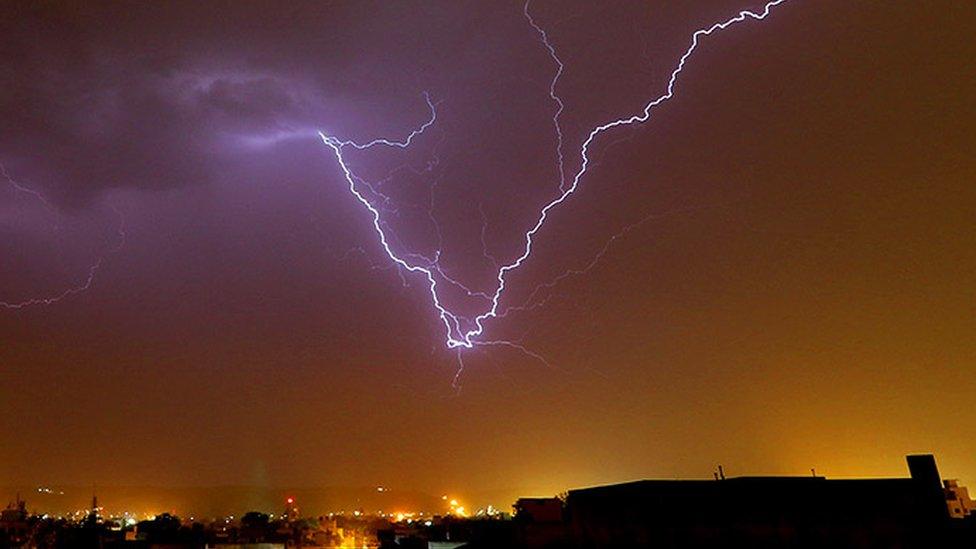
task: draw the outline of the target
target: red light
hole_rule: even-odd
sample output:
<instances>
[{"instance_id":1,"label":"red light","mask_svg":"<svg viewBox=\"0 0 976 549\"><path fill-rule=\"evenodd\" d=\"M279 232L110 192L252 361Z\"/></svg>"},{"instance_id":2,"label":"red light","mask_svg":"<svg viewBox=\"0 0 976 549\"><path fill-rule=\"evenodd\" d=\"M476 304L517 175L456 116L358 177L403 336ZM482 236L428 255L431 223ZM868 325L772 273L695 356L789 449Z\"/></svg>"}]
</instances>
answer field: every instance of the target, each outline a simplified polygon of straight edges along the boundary
<instances>
[{"instance_id":1,"label":"red light","mask_svg":"<svg viewBox=\"0 0 976 549\"><path fill-rule=\"evenodd\" d=\"M294 502L294 498L290 497L286 500L288 504L293 504Z\"/></svg>"}]
</instances>

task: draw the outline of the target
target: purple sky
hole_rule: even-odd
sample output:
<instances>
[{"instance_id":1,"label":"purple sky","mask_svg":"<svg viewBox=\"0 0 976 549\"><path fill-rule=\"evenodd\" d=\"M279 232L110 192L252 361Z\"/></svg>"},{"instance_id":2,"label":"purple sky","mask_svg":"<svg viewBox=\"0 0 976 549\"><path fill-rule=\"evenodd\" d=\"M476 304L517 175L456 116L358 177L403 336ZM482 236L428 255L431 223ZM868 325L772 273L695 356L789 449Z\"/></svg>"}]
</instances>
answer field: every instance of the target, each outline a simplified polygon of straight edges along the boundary
<instances>
[{"instance_id":1,"label":"purple sky","mask_svg":"<svg viewBox=\"0 0 976 549\"><path fill-rule=\"evenodd\" d=\"M467 351L459 391L452 386L459 360L447 350L422 277L398 274L380 248L367 211L349 194L336 161L314 132L359 140L404 135L428 119L425 90L437 106L437 122L408 149L349 153L359 175L383 185L385 222L399 251L429 255L439 247L445 272L478 291L494 291L494 264L515 258L540 207L559 192L549 85L556 67L516 3L108 3L80 6L13 4L0 27L0 160L12 181L0 181L0 302L53 296L84 282L92 264L101 260L91 287L58 303L0 311L0 484L389 484L433 492L520 486L543 494L592 483L651 476L707 476L718 461L742 473L902 474L903 453L934 450L947 475L976 479L972 413L976 322L976 188L973 184L972 6L947 2L924 6L790 0L763 22L746 23L705 39L679 80L675 96L643 126L610 132L597 141L583 186L540 231L532 258L511 279L505 305L523 304L537 286L589 263L621 229L596 267L534 295L539 307L488 323L489 338L518 342L548 362L505 347ZM557 89L566 106L561 121L569 173L578 167L580 145L592 126L634 113L660 94L693 32L761 2L537 3L531 9L567 66ZM456 310L474 311L479 304L447 292ZM124 220L125 246L118 247L119 212Z\"/></svg>"}]
</instances>

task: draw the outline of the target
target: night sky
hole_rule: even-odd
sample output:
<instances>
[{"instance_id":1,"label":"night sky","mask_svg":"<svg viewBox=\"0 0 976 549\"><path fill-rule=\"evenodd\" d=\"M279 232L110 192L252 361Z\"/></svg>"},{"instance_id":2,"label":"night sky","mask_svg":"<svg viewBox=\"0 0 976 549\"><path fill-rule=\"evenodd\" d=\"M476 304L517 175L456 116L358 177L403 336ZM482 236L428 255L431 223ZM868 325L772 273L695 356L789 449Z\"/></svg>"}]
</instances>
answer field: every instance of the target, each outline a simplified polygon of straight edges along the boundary
<instances>
[{"instance_id":1,"label":"night sky","mask_svg":"<svg viewBox=\"0 0 976 549\"><path fill-rule=\"evenodd\" d=\"M703 39L677 80L674 98L654 110L649 122L604 133L590 147L591 164L578 191L552 212L524 266L509 275L501 307L530 305L485 323L484 341L513 342L462 351L449 351L423 276L396 270L317 130L345 139L402 138L430 118L424 91L435 105L438 120L408 147L350 151L347 159L369 183L395 249L418 258L440 252L440 268L473 291L494 293L496 265L516 259L539 210L560 192L550 84L557 68L517 2L260 3L4 3L0 32L0 160L10 180L0 179L0 302L52 297L84 284L91 266L99 263L90 287L54 303L0 309L0 485L145 485L390 486L436 494L515 489L524 495L548 495L574 487L648 477L708 477L719 462L732 474L906 475L905 453L935 452L943 475L976 485L976 119L974 2L860 2L789 0L762 21L747 21ZM560 118L567 173L579 169L581 144L593 126L636 113L662 93L693 32L763 3L738 2L534 2L529 8L566 67L555 89L565 106ZM453 310L477 315L484 302L444 289Z\"/></svg>"}]
</instances>

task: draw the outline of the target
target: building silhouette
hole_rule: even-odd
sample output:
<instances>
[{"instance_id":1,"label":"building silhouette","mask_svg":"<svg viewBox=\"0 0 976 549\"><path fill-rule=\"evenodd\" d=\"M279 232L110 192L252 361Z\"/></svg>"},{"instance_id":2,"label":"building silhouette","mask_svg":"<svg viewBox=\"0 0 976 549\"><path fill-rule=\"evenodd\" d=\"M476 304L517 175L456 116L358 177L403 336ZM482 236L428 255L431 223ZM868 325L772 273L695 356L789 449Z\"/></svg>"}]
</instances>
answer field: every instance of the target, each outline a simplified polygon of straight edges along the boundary
<instances>
[{"instance_id":1,"label":"building silhouette","mask_svg":"<svg viewBox=\"0 0 976 549\"><path fill-rule=\"evenodd\" d=\"M29 518L25 501L21 499L19 493L15 502L11 502L7 507L0 512L0 547L11 545L18 545L24 543L28 540L31 533Z\"/></svg>"},{"instance_id":2,"label":"building silhouette","mask_svg":"<svg viewBox=\"0 0 976 549\"><path fill-rule=\"evenodd\" d=\"M859 549L864 548L933 549L953 545L954 540L973 533L950 518L945 491L933 455L907 456L910 477L890 479L829 480L823 477L742 477L713 480L649 480L570 491L567 498L566 511L569 546L580 548L738 548L804 548Z\"/></svg>"}]
</instances>

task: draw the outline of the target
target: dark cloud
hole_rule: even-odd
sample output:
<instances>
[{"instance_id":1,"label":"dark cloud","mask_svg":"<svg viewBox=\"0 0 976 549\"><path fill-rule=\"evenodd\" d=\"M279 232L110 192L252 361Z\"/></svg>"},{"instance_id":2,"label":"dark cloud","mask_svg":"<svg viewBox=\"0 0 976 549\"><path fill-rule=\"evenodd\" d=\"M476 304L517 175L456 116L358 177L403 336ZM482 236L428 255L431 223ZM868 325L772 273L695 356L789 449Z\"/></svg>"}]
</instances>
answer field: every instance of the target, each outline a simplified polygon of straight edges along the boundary
<instances>
[{"instance_id":1,"label":"dark cloud","mask_svg":"<svg viewBox=\"0 0 976 549\"><path fill-rule=\"evenodd\" d=\"M319 127L359 138L381 131L399 132L426 115L420 95L426 89L445 102L442 124L462 154L475 147L493 158L511 157L510 142L485 135L512 135L526 124L495 115L500 111L541 118L530 127L544 133L550 105L544 94L552 65L514 2L504 10L475 2L455 3L298 4L289 7L260 3L99 4L86 7L20 3L0 25L0 52L7 61L0 71L0 153L8 166L38 182L58 203L81 204L108 188L156 189L205 184L233 170L235 157L255 154L255 149L289 138L312 136ZM589 123L589 116L567 113L567 128ZM461 172L453 176L483 188L484 181L474 182L463 158ZM573 69L566 77L586 75ZM534 143L533 134L517 132ZM519 63L529 57L536 63Z\"/></svg>"},{"instance_id":2,"label":"dark cloud","mask_svg":"<svg viewBox=\"0 0 976 549\"><path fill-rule=\"evenodd\" d=\"M222 75L216 78L189 63L167 66L165 70L146 70L146 57L136 52L119 57L110 52L91 52L63 71L45 63L44 55L16 61L7 69L16 73L16 78L7 82L0 98L0 107L7 115L0 120L0 148L8 165L41 184L44 191L63 202L83 202L107 188L130 187L149 189L208 183L216 176L227 156L241 153L227 136L260 136L294 129L305 109L291 91L299 87L290 81L272 76L234 73L233 67L210 69Z\"/></svg>"}]
</instances>

